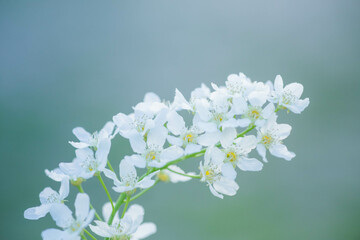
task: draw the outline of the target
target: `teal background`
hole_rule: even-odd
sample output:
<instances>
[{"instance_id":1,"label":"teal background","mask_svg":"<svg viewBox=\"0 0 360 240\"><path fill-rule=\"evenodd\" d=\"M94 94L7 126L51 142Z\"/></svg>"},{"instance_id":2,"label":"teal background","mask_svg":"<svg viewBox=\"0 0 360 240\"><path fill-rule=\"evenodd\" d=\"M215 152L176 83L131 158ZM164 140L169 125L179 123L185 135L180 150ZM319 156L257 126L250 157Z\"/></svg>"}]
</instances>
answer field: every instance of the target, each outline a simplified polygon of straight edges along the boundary
<instances>
[{"instance_id":1,"label":"teal background","mask_svg":"<svg viewBox=\"0 0 360 240\"><path fill-rule=\"evenodd\" d=\"M1 161L0 188L0 239L40 239L41 230L55 226L49 216L38 221L23 220L24 209L39 204L38 193L48 185L58 190L59 185L45 176L44 168L53 169L62 161L72 161L75 150L66 142L74 139L71 132L73 127L82 126L91 131L99 130L106 121L119 112L129 113L134 105L149 91L155 92L164 99L172 100L175 88L180 89L186 96L203 82L208 85L212 82L223 85L228 74L242 71L256 81L272 80L280 73L286 83L299 82L305 86L303 97L310 97L310 106L300 115L282 113L278 121L293 125L292 135L284 143L298 156L290 162L271 157L262 172L248 173L240 172L238 178L240 188L237 195L221 200L213 197L206 186L195 181L181 184L161 184L137 201L145 207L145 220L156 222L159 231L149 239L200 239L261 240L265 239L288 240L311 240L360 239L360 195L359 120L360 86L359 82L360 62L360 1L231 1L195 0L101 1L4 1L0 2L0 157ZM106 196L95 178L84 184L96 208L106 201ZM114 142L110 158L114 166L130 151L128 142L118 137ZM190 160L182 165L186 170L197 169L199 160ZM76 191L72 188L70 208Z\"/></svg>"}]
</instances>

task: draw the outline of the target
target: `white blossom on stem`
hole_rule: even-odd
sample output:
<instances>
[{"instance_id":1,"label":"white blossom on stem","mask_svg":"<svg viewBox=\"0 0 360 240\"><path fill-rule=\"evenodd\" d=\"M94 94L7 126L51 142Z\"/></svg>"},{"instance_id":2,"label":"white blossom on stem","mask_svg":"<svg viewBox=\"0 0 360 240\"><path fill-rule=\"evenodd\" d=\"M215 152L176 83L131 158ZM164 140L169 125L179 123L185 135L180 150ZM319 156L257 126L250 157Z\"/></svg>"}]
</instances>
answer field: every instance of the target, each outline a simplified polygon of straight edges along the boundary
<instances>
[{"instance_id":1,"label":"white blossom on stem","mask_svg":"<svg viewBox=\"0 0 360 240\"><path fill-rule=\"evenodd\" d=\"M146 141L141 138L134 139L133 143L131 145L132 149L139 155L133 155L133 162L136 167L142 168L146 166L151 167L155 167L159 168L162 167L169 162L178 158L182 156L184 152L182 148L174 145L166 148L163 148L168 135L168 131L165 127L161 126L150 130L146 137Z\"/></svg>"},{"instance_id":2,"label":"white blossom on stem","mask_svg":"<svg viewBox=\"0 0 360 240\"><path fill-rule=\"evenodd\" d=\"M282 158L286 160L290 160L296 156L295 153L288 151L287 147L281 142L290 135L291 130L291 126L287 124L277 124L276 121L277 117L274 113L262 127L258 129L257 141L258 141L257 147L257 151L262 158L264 162L267 162L266 153L267 148L271 154L277 157Z\"/></svg>"},{"instance_id":3,"label":"white blossom on stem","mask_svg":"<svg viewBox=\"0 0 360 240\"><path fill-rule=\"evenodd\" d=\"M304 99L300 99L301 96L303 92L303 86L299 83L293 83L289 84L284 87L283 84L283 80L281 76L277 75L275 79L274 84L273 101L277 103L280 106L288 109L294 113L299 114L309 105L309 98Z\"/></svg>"},{"instance_id":4,"label":"white blossom on stem","mask_svg":"<svg viewBox=\"0 0 360 240\"><path fill-rule=\"evenodd\" d=\"M112 208L110 203L106 203L103 207L103 215L106 222L95 220L96 225L90 225L90 229L99 236L113 239L126 240L130 239L133 240L138 240L146 238L151 235L157 231L155 224L150 222L143 223L144 213L143 207L137 204L132 205L126 212L121 220L117 211L110 226L107 222L112 212Z\"/></svg>"},{"instance_id":5,"label":"white blossom on stem","mask_svg":"<svg viewBox=\"0 0 360 240\"><path fill-rule=\"evenodd\" d=\"M173 103L171 104L171 108L177 111L182 110L187 110L191 112L195 113L198 105L203 99L207 99L210 95L210 90L205 84L201 84L201 87L194 90L191 93L190 101L187 101L181 92L177 89L175 91L175 95Z\"/></svg>"},{"instance_id":6,"label":"white blossom on stem","mask_svg":"<svg viewBox=\"0 0 360 240\"><path fill-rule=\"evenodd\" d=\"M235 195L239 187L237 183L234 181L236 177L236 173L232 165L223 163L224 157L224 153L219 149L215 147L209 147L205 153L205 159L204 163L200 162L200 171L202 176L201 181L206 182L208 185L210 190L213 195L222 199L223 198L223 194L231 196Z\"/></svg>"},{"instance_id":7,"label":"white blossom on stem","mask_svg":"<svg viewBox=\"0 0 360 240\"><path fill-rule=\"evenodd\" d=\"M73 134L77 137L80 142L77 142L69 141L70 144L76 148L84 148L91 147L95 149L95 151L98 147L99 143L103 141L103 140L112 139L112 135L114 130L114 126L115 126L113 122L107 122L103 128L98 132L93 132L95 133L91 134L81 127L77 127L72 130Z\"/></svg>"},{"instance_id":8,"label":"white blossom on stem","mask_svg":"<svg viewBox=\"0 0 360 240\"><path fill-rule=\"evenodd\" d=\"M51 209L50 213L57 226L63 229L63 230L51 228L46 230L41 233L43 240L79 240L83 229L87 227L92 221L94 217L95 211L89 209L90 205L90 201L88 195L84 193L78 193L75 200L75 218L72 216L72 212L66 205L62 204L57 204Z\"/></svg>"},{"instance_id":9,"label":"white blossom on stem","mask_svg":"<svg viewBox=\"0 0 360 240\"><path fill-rule=\"evenodd\" d=\"M204 131L199 128L195 123L190 129L186 128L184 120L177 112L173 111L168 114L168 118L167 127L170 132L176 136L170 136L172 135L167 136L167 140L168 140L170 144L184 148L185 154L189 154L200 151L203 147L197 143L197 137L204 132Z\"/></svg>"},{"instance_id":10,"label":"white blossom on stem","mask_svg":"<svg viewBox=\"0 0 360 240\"><path fill-rule=\"evenodd\" d=\"M115 173L107 169L103 171L106 177L110 178L114 181L114 185L113 190L120 193L125 192L129 192L137 188L139 188L143 189L148 188L154 185L155 181L152 178L157 172L152 173L145 177L141 180L139 181L136 170L133 164L133 161L132 156L127 156L121 161L119 166L120 172L120 181L117 177Z\"/></svg>"},{"instance_id":11,"label":"white blossom on stem","mask_svg":"<svg viewBox=\"0 0 360 240\"><path fill-rule=\"evenodd\" d=\"M224 156L224 163L229 163L235 168L236 166L240 169L244 171L258 171L262 170L263 164L258 160L254 158L248 158L248 154L254 149L256 148L257 144L257 138L253 135L242 137L237 138L237 134L235 128L226 128L226 134L221 143L223 148Z\"/></svg>"},{"instance_id":12,"label":"white blossom on stem","mask_svg":"<svg viewBox=\"0 0 360 240\"><path fill-rule=\"evenodd\" d=\"M102 172L105 168L107 160L111 145L110 139L103 139L98 145L98 147L95 153L92 149L88 148L77 149L75 152L77 157L70 163L60 163L59 166L61 171L68 176L73 179L81 178L88 179L94 176L94 174L98 172Z\"/></svg>"},{"instance_id":13,"label":"white blossom on stem","mask_svg":"<svg viewBox=\"0 0 360 240\"><path fill-rule=\"evenodd\" d=\"M58 193L51 188L47 186L39 195L40 200L41 204L40 206L34 207L27 209L24 213L24 218L32 220L36 220L43 217L48 213L50 212L50 211L54 205L63 203L64 199L69 195L69 181L68 179L64 179L61 181L61 185Z\"/></svg>"}]
</instances>

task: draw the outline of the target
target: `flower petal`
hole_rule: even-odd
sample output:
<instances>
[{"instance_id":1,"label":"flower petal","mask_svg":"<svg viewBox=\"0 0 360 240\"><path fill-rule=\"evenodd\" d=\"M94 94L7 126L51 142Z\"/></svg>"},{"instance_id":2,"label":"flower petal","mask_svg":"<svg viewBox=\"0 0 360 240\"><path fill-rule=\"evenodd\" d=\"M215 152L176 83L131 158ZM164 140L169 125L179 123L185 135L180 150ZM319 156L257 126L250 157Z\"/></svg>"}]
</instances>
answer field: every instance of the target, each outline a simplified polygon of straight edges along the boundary
<instances>
[{"instance_id":1,"label":"flower petal","mask_svg":"<svg viewBox=\"0 0 360 240\"><path fill-rule=\"evenodd\" d=\"M183 141L178 137L173 136L169 135L168 137L167 135L167 139L170 144L173 145L179 146L179 147L183 145Z\"/></svg>"},{"instance_id":2,"label":"flower petal","mask_svg":"<svg viewBox=\"0 0 360 240\"><path fill-rule=\"evenodd\" d=\"M229 179L235 180L233 179L235 179L237 174L232 164L228 163L224 163L226 164L223 164L222 168L221 168L223 176Z\"/></svg>"},{"instance_id":3,"label":"flower petal","mask_svg":"<svg viewBox=\"0 0 360 240\"><path fill-rule=\"evenodd\" d=\"M271 154L277 157L282 158L289 161L290 160L296 156L295 153L288 151L287 147L285 145L281 144L275 144L277 145L272 145L269 149L269 150Z\"/></svg>"},{"instance_id":4,"label":"flower petal","mask_svg":"<svg viewBox=\"0 0 360 240\"><path fill-rule=\"evenodd\" d=\"M120 177L123 178L129 176L137 176L136 170L134 166L128 159L129 158L124 158L120 163L119 167L120 169Z\"/></svg>"},{"instance_id":5,"label":"flower petal","mask_svg":"<svg viewBox=\"0 0 360 240\"><path fill-rule=\"evenodd\" d=\"M69 195L69 180L66 178L62 180L61 185L59 191L60 199L63 200Z\"/></svg>"},{"instance_id":6,"label":"flower petal","mask_svg":"<svg viewBox=\"0 0 360 240\"><path fill-rule=\"evenodd\" d=\"M155 224L153 223L147 222L149 223L144 223L140 225L136 231L132 236L133 237L137 239L143 239L155 233L156 233L157 229Z\"/></svg>"},{"instance_id":7,"label":"flower petal","mask_svg":"<svg viewBox=\"0 0 360 240\"><path fill-rule=\"evenodd\" d=\"M52 229L47 229L42 232L41 235L43 240L63 240L64 238L63 239L64 232L58 229L50 228Z\"/></svg>"},{"instance_id":8,"label":"flower petal","mask_svg":"<svg viewBox=\"0 0 360 240\"><path fill-rule=\"evenodd\" d=\"M167 127L171 133L172 133L175 135L179 135L184 131L185 127L185 122L184 120L177 112L173 111L168 114L168 120Z\"/></svg>"},{"instance_id":9,"label":"flower petal","mask_svg":"<svg viewBox=\"0 0 360 240\"><path fill-rule=\"evenodd\" d=\"M210 146L214 145L219 142L221 136L221 132L219 131L215 131L217 132L208 132L202 135L197 138L198 143L204 146Z\"/></svg>"},{"instance_id":10,"label":"flower petal","mask_svg":"<svg viewBox=\"0 0 360 240\"><path fill-rule=\"evenodd\" d=\"M146 167L146 163L145 159L142 156L135 154L130 156L126 156L123 158L128 160L126 161L129 161L135 166L139 168L144 168Z\"/></svg>"},{"instance_id":11,"label":"flower petal","mask_svg":"<svg viewBox=\"0 0 360 240\"><path fill-rule=\"evenodd\" d=\"M47 201L49 197L53 196L57 196L59 195L56 191L49 187L47 187L41 192L40 192L39 196L41 204L47 204Z\"/></svg>"},{"instance_id":12,"label":"flower petal","mask_svg":"<svg viewBox=\"0 0 360 240\"><path fill-rule=\"evenodd\" d=\"M231 196L235 195L239 187L235 181L233 180L228 179L223 177L221 177L220 180L215 182L214 185L215 190L221 193L226 195Z\"/></svg>"},{"instance_id":13,"label":"flower petal","mask_svg":"<svg viewBox=\"0 0 360 240\"><path fill-rule=\"evenodd\" d=\"M161 161L168 162L176 159L182 156L184 152L183 149L177 146L172 146L163 150L161 154L160 155L160 159Z\"/></svg>"},{"instance_id":14,"label":"flower petal","mask_svg":"<svg viewBox=\"0 0 360 240\"><path fill-rule=\"evenodd\" d=\"M256 148L256 149L258 153L262 158L264 162L268 162L266 156L266 150L265 146L261 145L263 144L258 144Z\"/></svg>"},{"instance_id":15,"label":"flower petal","mask_svg":"<svg viewBox=\"0 0 360 240\"><path fill-rule=\"evenodd\" d=\"M221 144L224 148L226 148L233 144L233 142L237 135L236 129L231 127L227 128L226 128L222 131L220 140Z\"/></svg>"},{"instance_id":16,"label":"flower petal","mask_svg":"<svg viewBox=\"0 0 360 240\"><path fill-rule=\"evenodd\" d=\"M168 132L166 128L161 126L162 127L156 127L150 130L149 133L147 137L147 142L148 146L153 145L162 147L164 145L166 138L168 134Z\"/></svg>"},{"instance_id":17,"label":"flower petal","mask_svg":"<svg viewBox=\"0 0 360 240\"><path fill-rule=\"evenodd\" d=\"M24 213L24 218L31 220L36 220L43 217L50 211L51 205L49 204L44 204L37 207L34 207L26 209Z\"/></svg>"},{"instance_id":18,"label":"flower petal","mask_svg":"<svg viewBox=\"0 0 360 240\"><path fill-rule=\"evenodd\" d=\"M75 212L77 220L79 220L83 221L88 216L89 212L90 201L89 196L85 193L78 193L75 200Z\"/></svg>"},{"instance_id":19,"label":"flower petal","mask_svg":"<svg viewBox=\"0 0 360 240\"><path fill-rule=\"evenodd\" d=\"M144 152L146 147L146 144L144 140L142 135L138 133L134 134L132 134L129 138L130 144L134 152L139 153L141 153L140 154Z\"/></svg>"},{"instance_id":20,"label":"flower petal","mask_svg":"<svg viewBox=\"0 0 360 240\"><path fill-rule=\"evenodd\" d=\"M274 89L277 94L280 94L283 90L283 81L281 76L279 75L277 75L274 82Z\"/></svg>"},{"instance_id":21,"label":"flower petal","mask_svg":"<svg viewBox=\"0 0 360 240\"><path fill-rule=\"evenodd\" d=\"M62 204L54 204L50 211L50 213L53 219L56 223L56 225L62 228L69 228L73 221L72 213L71 211L66 205Z\"/></svg>"},{"instance_id":22,"label":"flower petal","mask_svg":"<svg viewBox=\"0 0 360 240\"><path fill-rule=\"evenodd\" d=\"M85 130L85 129L81 127L77 127L72 130L72 131L75 136L82 142L89 143L89 141L92 137L90 133Z\"/></svg>"},{"instance_id":23,"label":"flower petal","mask_svg":"<svg viewBox=\"0 0 360 240\"><path fill-rule=\"evenodd\" d=\"M293 83L286 85L284 89L284 92L289 91L298 98L300 98L303 92L303 85L299 83Z\"/></svg>"},{"instance_id":24,"label":"flower petal","mask_svg":"<svg viewBox=\"0 0 360 240\"><path fill-rule=\"evenodd\" d=\"M261 171L263 167L263 163L258 160L254 158L250 158L242 157L240 161L239 160L237 165L241 170L246 171Z\"/></svg>"},{"instance_id":25,"label":"flower petal","mask_svg":"<svg viewBox=\"0 0 360 240\"><path fill-rule=\"evenodd\" d=\"M209 184L209 188L212 194L217 197L221 199L223 199L223 195L219 194L211 184Z\"/></svg>"},{"instance_id":26,"label":"flower petal","mask_svg":"<svg viewBox=\"0 0 360 240\"><path fill-rule=\"evenodd\" d=\"M195 144L187 144L186 148L185 149L185 155L190 154L201 151L202 147L201 145Z\"/></svg>"},{"instance_id":27,"label":"flower petal","mask_svg":"<svg viewBox=\"0 0 360 240\"><path fill-rule=\"evenodd\" d=\"M191 106L187 100L185 98L181 92L177 89L175 91L175 95L174 100L172 104L172 107L176 110L182 110L180 109L188 110L192 110Z\"/></svg>"}]
</instances>

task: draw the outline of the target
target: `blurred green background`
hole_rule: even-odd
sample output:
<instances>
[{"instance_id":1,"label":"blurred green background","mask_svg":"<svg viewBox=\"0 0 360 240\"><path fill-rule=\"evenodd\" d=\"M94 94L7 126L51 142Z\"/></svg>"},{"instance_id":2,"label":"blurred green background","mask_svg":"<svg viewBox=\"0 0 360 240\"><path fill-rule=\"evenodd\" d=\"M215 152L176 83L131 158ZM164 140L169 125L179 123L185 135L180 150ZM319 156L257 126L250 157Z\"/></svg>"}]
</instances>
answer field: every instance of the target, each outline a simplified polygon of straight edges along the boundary
<instances>
[{"instance_id":1,"label":"blurred green background","mask_svg":"<svg viewBox=\"0 0 360 240\"><path fill-rule=\"evenodd\" d=\"M178 239L305 240L360 239L360 158L357 150L359 146L360 60L360 1L229 1L188 1L159 0L155 1L0 1L0 156L1 162L0 239L40 239L41 230L55 225L49 216L38 221L23 220L24 209L39 204L38 193L48 185L56 189L60 186L44 176L44 168L53 169L62 161L72 161L75 150L66 142L73 139L71 128L81 125L92 132L99 129L118 112L128 113L147 91L155 92L164 99L172 100L175 88L180 89L186 96L203 82L208 85L212 82L223 85L228 74L242 71L256 81L274 80L276 74L281 74L286 83L299 82L305 86L304 97L310 97L310 107L300 115L282 113L279 121L293 125L293 133L286 141L287 146L298 155L291 163L271 157L262 172L252 173L241 172L238 177L240 188L237 195L221 200L213 197L206 186L197 182L159 185L138 201L145 207L145 220L156 222L159 231L149 239ZM94 205L99 208L107 199L96 179L91 179L84 186L92 198ZM130 151L128 142L118 137L114 142L110 158L114 166ZM198 159L182 164L186 170L197 169ZM72 187L72 200L76 191Z\"/></svg>"}]
</instances>

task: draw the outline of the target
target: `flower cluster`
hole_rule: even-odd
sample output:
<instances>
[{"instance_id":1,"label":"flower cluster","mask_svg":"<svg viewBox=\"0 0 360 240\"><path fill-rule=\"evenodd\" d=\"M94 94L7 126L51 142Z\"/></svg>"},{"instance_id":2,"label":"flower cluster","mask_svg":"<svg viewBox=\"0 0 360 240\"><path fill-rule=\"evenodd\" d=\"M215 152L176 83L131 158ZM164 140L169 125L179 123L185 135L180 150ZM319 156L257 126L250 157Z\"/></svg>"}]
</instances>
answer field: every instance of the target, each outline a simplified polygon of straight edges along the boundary
<instances>
[{"instance_id":1,"label":"flower cluster","mask_svg":"<svg viewBox=\"0 0 360 240\"><path fill-rule=\"evenodd\" d=\"M160 182L182 182L197 179L206 184L215 197L234 196L239 188L236 182L237 171L260 171L267 160L267 152L276 157L290 160L295 157L294 153L288 150L283 141L291 132L291 125L277 123L277 111L284 109L299 115L309 104L309 99L300 99L304 87L297 82L284 86L281 76L276 76L274 83L269 81L265 83L252 81L242 73L229 75L224 86L211 85L212 90L203 84L191 92L190 99L186 99L182 93L176 89L174 100L170 102L163 102L155 93L147 93L143 101L134 106L131 114L118 113L99 132L91 133L80 127L74 128L73 132L78 141L69 142L75 149L75 157L72 162L62 163L54 170L45 170L46 176L62 184L58 193L49 187L40 192L40 206L27 209L23 215L28 219L39 219L49 213L60 229L47 229L41 234L44 240L86 239L86 235L96 240L95 234L104 238L116 240L133 240L142 239L156 232L155 223L143 223L144 209L138 204L128 205ZM103 218L95 211L82 187L83 182L94 177L98 178L110 201L103 206L102 212ZM119 165L119 171L114 170L108 158L112 139L118 135L129 140L133 153L129 156L124 156ZM64 202L69 193L69 182L78 188L79 192L75 201L75 218ZM177 164L187 159L205 156L198 162L198 171L185 173ZM113 181L112 189L119 195L114 202L103 180L102 174ZM248 156L255 148L261 160ZM124 205L121 215L118 210ZM143 175L137 175L140 170ZM254 135L249 134L253 131Z\"/></svg>"}]
</instances>

